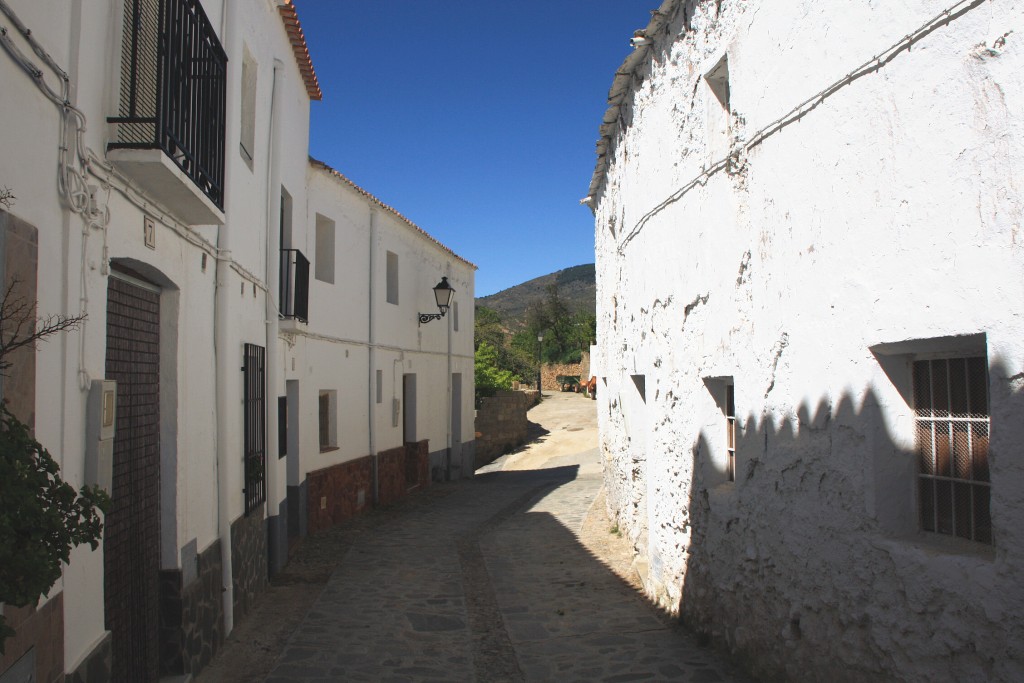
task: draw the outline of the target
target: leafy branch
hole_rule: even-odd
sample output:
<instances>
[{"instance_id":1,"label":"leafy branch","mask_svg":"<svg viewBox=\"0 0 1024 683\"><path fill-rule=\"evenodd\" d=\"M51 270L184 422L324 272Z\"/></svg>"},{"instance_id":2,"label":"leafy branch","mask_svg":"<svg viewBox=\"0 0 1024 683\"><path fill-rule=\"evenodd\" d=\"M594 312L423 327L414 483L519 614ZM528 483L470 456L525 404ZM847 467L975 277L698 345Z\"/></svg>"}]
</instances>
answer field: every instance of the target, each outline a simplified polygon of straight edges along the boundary
<instances>
[{"instance_id":1,"label":"leafy branch","mask_svg":"<svg viewBox=\"0 0 1024 683\"><path fill-rule=\"evenodd\" d=\"M60 577L74 547L87 543L95 550L102 536L102 520L100 514L108 508L109 498L105 492L95 487L84 486L78 491L61 479L59 465L43 445L34 438L29 427L10 412L5 402L0 402L0 602L17 607L33 605L50 590ZM35 314L35 304L18 295L18 281L12 278L0 296L0 375L6 376L17 360L14 354L54 335L78 328L85 318L54 315L39 319ZM0 654L4 653L4 641L15 634L0 613ZM13 195L5 188L0 195L0 202L9 207Z\"/></svg>"}]
</instances>

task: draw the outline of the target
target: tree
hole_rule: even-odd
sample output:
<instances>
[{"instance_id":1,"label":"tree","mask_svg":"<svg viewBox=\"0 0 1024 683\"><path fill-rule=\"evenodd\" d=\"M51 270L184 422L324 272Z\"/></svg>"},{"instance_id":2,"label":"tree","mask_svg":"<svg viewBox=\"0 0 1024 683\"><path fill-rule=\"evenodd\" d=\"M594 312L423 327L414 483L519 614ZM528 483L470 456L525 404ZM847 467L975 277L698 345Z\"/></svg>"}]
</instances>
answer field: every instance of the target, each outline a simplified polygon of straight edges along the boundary
<instances>
[{"instance_id":1,"label":"tree","mask_svg":"<svg viewBox=\"0 0 1024 683\"><path fill-rule=\"evenodd\" d=\"M548 285L546 297L540 302L532 306L528 312L527 321L527 334L520 340L513 340L513 344L522 347L531 340L536 345L537 334L543 334L542 355L543 361L547 363L570 363L579 362L583 349L589 346L596 329L596 320L594 316L586 312L573 313L559 295L557 285Z\"/></svg>"},{"instance_id":2,"label":"tree","mask_svg":"<svg viewBox=\"0 0 1024 683\"><path fill-rule=\"evenodd\" d=\"M96 549L102 534L102 521L99 513L107 509L110 498L99 488L84 486L77 492L60 478L58 464L42 444L35 440L29 428L9 411L5 403L0 403L0 602L17 607L33 605L52 588L62 574L62 565L68 562L72 548L85 543ZM20 349L30 347L52 335L78 327L85 317L52 316L38 320L34 315L34 304L16 296L17 280L12 280L5 289L0 304L0 375L6 376L13 363L11 354ZM5 639L15 634L0 613L0 655L4 652ZM9 208L14 197L5 187L0 195L0 203Z\"/></svg>"},{"instance_id":3,"label":"tree","mask_svg":"<svg viewBox=\"0 0 1024 683\"><path fill-rule=\"evenodd\" d=\"M494 395L497 390L506 390L511 388L514 378L512 372L498 368L498 354L496 349L486 342L481 342L475 353L475 381L477 398Z\"/></svg>"}]
</instances>

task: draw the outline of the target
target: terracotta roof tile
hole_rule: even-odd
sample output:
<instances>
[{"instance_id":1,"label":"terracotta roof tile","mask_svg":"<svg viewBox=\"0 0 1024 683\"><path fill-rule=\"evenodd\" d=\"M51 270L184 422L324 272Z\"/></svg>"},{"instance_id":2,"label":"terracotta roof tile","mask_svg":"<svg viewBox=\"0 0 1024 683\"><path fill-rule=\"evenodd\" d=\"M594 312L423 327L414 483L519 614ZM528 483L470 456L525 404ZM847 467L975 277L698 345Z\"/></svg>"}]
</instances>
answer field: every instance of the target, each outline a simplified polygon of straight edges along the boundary
<instances>
[{"instance_id":1,"label":"terracotta roof tile","mask_svg":"<svg viewBox=\"0 0 1024 683\"><path fill-rule=\"evenodd\" d=\"M311 59L306 41L292 0L286 0L278 8L281 17L291 43L296 63L303 78L309 98L318 101L322 99L322 94Z\"/></svg>"}]
</instances>

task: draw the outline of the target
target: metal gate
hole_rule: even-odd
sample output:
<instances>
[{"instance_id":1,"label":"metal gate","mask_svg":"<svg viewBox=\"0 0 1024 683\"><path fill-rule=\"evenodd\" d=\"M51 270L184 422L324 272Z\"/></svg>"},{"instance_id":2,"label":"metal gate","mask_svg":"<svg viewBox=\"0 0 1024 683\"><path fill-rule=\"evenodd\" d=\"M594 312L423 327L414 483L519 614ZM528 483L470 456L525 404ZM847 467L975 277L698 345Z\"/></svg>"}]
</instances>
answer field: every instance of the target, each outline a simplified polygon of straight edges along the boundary
<instances>
[{"instance_id":1,"label":"metal gate","mask_svg":"<svg viewBox=\"0 0 1024 683\"><path fill-rule=\"evenodd\" d=\"M159 652L159 522L160 500L159 399L159 290L124 280L112 273L108 283L106 377L117 381L116 431L114 441L112 502L105 518L104 541L104 601L106 626L112 637L112 680L148 683L158 680Z\"/></svg>"}]
</instances>

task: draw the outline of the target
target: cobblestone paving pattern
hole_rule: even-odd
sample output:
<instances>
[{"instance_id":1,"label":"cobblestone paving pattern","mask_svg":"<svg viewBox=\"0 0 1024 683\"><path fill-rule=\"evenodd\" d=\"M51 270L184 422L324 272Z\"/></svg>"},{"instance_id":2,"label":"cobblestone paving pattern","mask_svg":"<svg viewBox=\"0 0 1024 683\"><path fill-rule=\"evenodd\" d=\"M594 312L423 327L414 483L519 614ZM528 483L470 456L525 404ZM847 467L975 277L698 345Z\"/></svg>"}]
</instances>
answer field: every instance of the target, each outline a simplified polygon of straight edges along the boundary
<instances>
[{"instance_id":1,"label":"cobblestone paving pattern","mask_svg":"<svg viewBox=\"0 0 1024 683\"><path fill-rule=\"evenodd\" d=\"M347 681L597 681L671 680L703 683L748 681L708 649L699 647L685 630L655 610L645 599L588 553L576 538L582 519L601 486L600 475L579 475L576 466L540 470L486 474L451 486L449 495L431 496L430 505L417 505L353 537L318 598L292 634L267 679L268 683Z\"/></svg>"}]
</instances>

